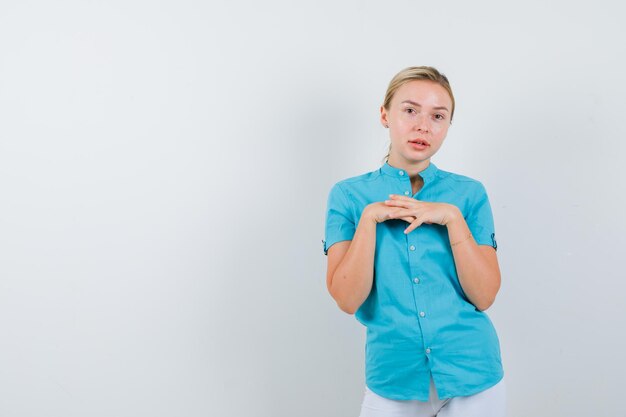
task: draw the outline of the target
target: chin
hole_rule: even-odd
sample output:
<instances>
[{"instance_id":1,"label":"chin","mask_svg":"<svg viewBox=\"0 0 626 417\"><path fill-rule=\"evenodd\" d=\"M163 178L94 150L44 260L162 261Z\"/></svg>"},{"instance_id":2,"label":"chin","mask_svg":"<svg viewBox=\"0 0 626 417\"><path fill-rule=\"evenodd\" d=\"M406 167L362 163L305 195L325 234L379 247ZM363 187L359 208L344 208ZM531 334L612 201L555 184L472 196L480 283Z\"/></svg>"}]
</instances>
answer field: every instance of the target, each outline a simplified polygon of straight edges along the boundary
<instances>
[{"instance_id":1,"label":"chin","mask_svg":"<svg viewBox=\"0 0 626 417\"><path fill-rule=\"evenodd\" d=\"M414 151L412 154L404 156L405 160L406 160L411 163L417 163L425 161L430 159L432 155L433 154L427 153L416 154Z\"/></svg>"}]
</instances>

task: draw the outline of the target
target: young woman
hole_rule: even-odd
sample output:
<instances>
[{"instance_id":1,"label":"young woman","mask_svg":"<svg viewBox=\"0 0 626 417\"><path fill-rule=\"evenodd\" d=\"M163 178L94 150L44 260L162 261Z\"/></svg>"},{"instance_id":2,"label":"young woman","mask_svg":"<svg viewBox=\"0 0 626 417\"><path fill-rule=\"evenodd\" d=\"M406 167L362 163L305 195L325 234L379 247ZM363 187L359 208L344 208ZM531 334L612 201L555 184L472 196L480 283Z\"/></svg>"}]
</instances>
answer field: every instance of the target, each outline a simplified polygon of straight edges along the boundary
<instances>
[{"instance_id":1,"label":"young woman","mask_svg":"<svg viewBox=\"0 0 626 417\"><path fill-rule=\"evenodd\" d=\"M430 160L441 147L453 117L455 104L450 84L445 76L432 67L411 67L403 70L391 80L380 113L381 124L390 131L390 149L385 164L377 170L338 182L330 192L326 216L324 251L328 256L327 287L340 309L355 316L367 328L366 347L366 386L360 417L440 416L445 417L502 417L505 413L505 390L499 343L494 327L484 311L493 303L500 286L500 278L492 213L486 192L481 183L468 177L440 170Z\"/></svg>"}]
</instances>

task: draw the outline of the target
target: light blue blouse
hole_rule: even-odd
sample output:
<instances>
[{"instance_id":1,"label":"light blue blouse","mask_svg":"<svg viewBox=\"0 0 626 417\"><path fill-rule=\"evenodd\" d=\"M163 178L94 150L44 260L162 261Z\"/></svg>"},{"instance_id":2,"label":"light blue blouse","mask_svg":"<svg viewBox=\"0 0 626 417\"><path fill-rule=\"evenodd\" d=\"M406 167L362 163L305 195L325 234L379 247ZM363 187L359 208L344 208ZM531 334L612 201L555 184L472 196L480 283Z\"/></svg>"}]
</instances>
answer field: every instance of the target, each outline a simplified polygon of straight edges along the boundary
<instances>
[{"instance_id":1,"label":"light blue blouse","mask_svg":"<svg viewBox=\"0 0 626 417\"><path fill-rule=\"evenodd\" d=\"M478 310L468 300L459 283L446 226L422 224L406 236L403 232L409 223L396 219L377 224L373 287L368 297L354 315L367 329L365 353L366 361L366 384L373 392L390 399L428 401L431 373L440 399L472 395L495 385L503 376L499 343L496 332L486 313ZM368 204L387 200L390 194L412 195L410 179L406 172L385 163L380 169L338 182L331 189L327 204L324 252L334 243L352 239L362 212ZM440 170L432 162L420 174L424 181L422 189L412 197L422 201L451 203L460 209L477 244L496 247L492 213L486 191L480 182L467 177Z\"/></svg>"}]
</instances>

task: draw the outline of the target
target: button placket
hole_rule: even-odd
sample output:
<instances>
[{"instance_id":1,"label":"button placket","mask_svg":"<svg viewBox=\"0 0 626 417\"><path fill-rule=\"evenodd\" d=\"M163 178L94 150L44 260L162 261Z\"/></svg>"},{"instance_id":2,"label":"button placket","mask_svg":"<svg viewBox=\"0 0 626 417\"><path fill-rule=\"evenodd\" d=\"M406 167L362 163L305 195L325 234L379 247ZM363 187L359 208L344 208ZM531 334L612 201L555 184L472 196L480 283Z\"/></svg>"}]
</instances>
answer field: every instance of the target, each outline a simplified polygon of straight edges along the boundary
<instances>
[{"instance_id":1,"label":"button placket","mask_svg":"<svg viewBox=\"0 0 626 417\"><path fill-rule=\"evenodd\" d=\"M413 285L413 291L415 313L416 317L420 324L424 344L423 347L424 351L428 348L431 341L429 328L426 316L429 306L427 295L427 288L422 286L422 279L421 274L424 273L419 266L423 255L422 250L423 246L420 246L419 232L407 234L406 239L409 266L411 274L409 278Z\"/></svg>"},{"instance_id":2,"label":"button placket","mask_svg":"<svg viewBox=\"0 0 626 417\"><path fill-rule=\"evenodd\" d=\"M410 179L407 177L404 176L406 175L405 171L399 169L398 174L400 177L404 177L407 179L405 180L403 178L403 184L406 180L409 184L409 190L404 189L406 190L402 193L406 196L407 196L411 195L410 190Z\"/></svg>"}]
</instances>

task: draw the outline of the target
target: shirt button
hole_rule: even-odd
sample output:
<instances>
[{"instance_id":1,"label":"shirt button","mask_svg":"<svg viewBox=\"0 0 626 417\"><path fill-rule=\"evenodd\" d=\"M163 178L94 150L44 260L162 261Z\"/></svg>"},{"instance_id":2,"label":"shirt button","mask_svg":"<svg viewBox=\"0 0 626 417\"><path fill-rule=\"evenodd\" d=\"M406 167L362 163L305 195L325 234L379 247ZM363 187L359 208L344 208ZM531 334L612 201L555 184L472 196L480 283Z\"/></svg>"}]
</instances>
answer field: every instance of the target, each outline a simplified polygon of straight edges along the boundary
<instances>
[{"instance_id":1,"label":"shirt button","mask_svg":"<svg viewBox=\"0 0 626 417\"><path fill-rule=\"evenodd\" d=\"M405 191L404 194L408 196L409 195L409 191Z\"/></svg>"},{"instance_id":2,"label":"shirt button","mask_svg":"<svg viewBox=\"0 0 626 417\"><path fill-rule=\"evenodd\" d=\"M421 312L419 313L420 317L425 317L425 312Z\"/></svg>"},{"instance_id":3,"label":"shirt button","mask_svg":"<svg viewBox=\"0 0 626 417\"><path fill-rule=\"evenodd\" d=\"M415 277L413 280L413 281L415 284L419 284L420 280L418 277Z\"/></svg>"},{"instance_id":4,"label":"shirt button","mask_svg":"<svg viewBox=\"0 0 626 417\"><path fill-rule=\"evenodd\" d=\"M404 171L399 171L399 175L403 176L404 175Z\"/></svg>"},{"instance_id":5,"label":"shirt button","mask_svg":"<svg viewBox=\"0 0 626 417\"><path fill-rule=\"evenodd\" d=\"M429 348L428 348L425 350L426 354L430 354L431 353L431 349Z\"/></svg>"},{"instance_id":6,"label":"shirt button","mask_svg":"<svg viewBox=\"0 0 626 417\"><path fill-rule=\"evenodd\" d=\"M412 251L414 251L416 249L414 245L412 245L408 248Z\"/></svg>"}]
</instances>

